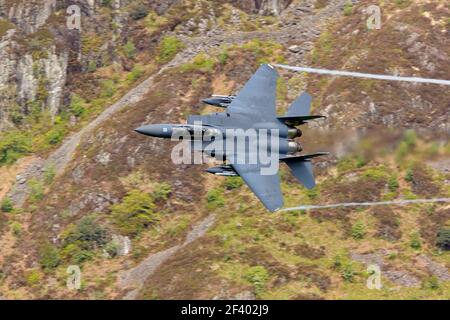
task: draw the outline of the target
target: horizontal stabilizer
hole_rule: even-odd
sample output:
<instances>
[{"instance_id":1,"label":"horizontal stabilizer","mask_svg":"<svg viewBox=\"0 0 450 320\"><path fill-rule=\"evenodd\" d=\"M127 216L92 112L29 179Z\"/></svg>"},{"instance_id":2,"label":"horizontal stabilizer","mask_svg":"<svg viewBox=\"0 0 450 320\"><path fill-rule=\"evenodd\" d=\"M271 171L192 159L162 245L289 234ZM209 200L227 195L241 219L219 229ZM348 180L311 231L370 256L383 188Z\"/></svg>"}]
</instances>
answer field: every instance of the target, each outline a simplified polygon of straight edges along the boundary
<instances>
[{"instance_id":1,"label":"horizontal stabilizer","mask_svg":"<svg viewBox=\"0 0 450 320\"><path fill-rule=\"evenodd\" d=\"M318 115L311 115L309 116L284 116L276 117L280 120L286 124L288 124L294 126L300 125L305 123L310 120L313 120L322 118L326 118L326 116Z\"/></svg>"},{"instance_id":2,"label":"horizontal stabilizer","mask_svg":"<svg viewBox=\"0 0 450 320\"><path fill-rule=\"evenodd\" d=\"M308 116L310 113L311 104L312 98L308 93L304 92L292 103L287 112L284 116Z\"/></svg>"}]
</instances>

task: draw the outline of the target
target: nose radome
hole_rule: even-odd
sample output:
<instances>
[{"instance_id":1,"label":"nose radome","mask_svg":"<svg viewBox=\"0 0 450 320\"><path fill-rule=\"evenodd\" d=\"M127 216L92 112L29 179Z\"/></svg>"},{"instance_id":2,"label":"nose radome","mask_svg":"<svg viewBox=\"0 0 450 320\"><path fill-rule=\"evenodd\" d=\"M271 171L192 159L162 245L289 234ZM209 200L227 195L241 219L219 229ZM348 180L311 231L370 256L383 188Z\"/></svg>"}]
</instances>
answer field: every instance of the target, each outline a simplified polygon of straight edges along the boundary
<instances>
[{"instance_id":1,"label":"nose radome","mask_svg":"<svg viewBox=\"0 0 450 320\"><path fill-rule=\"evenodd\" d=\"M161 126L159 125L144 125L146 126L142 126L134 130L137 132L148 136L160 136L161 134Z\"/></svg>"}]
</instances>

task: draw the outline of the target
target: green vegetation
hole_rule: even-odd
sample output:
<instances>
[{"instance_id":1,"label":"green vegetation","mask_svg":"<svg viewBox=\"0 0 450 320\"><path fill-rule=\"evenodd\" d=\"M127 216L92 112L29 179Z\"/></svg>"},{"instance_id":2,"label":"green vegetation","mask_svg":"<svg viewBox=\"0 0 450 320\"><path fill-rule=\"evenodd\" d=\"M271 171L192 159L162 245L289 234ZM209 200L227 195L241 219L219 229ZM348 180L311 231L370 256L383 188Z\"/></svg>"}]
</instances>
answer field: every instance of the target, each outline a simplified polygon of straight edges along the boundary
<instances>
[{"instance_id":1,"label":"green vegetation","mask_svg":"<svg viewBox=\"0 0 450 320\"><path fill-rule=\"evenodd\" d=\"M439 289L439 281L437 277L435 276L431 276L424 280L423 285L422 285L424 289L428 289L435 290Z\"/></svg>"},{"instance_id":2,"label":"green vegetation","mask_svg":"<svg viewBox=\"0 0 450 320\"><path fill-rule=\"evenodd\" d=\"M410 247L416 250L422 249L421 248L422 246L419 234L417 233L413 233L411 236L410 243Z\"/></svg>"},{"instance_id":3,"label":"green vegetation","mask_svg":"<svg viewBox=\"0 0 450 320\"><path fill-rule=\"evenodd\" d=\"M16 236L20 236L20 235L22 231L22 225L18 222L15 221L11 223L11 228L12 230L14 235Z\"/></svg>"},{"instance_id":4,"label":"green vegetation","mask_svg":"<svg viewBox=\"0 0 450 320\"><path fill-rule=\"evenodd\" d=\"M312 63L315 64L319 64L323 65L327 63L327 62L330 58L334 47L334 37L332 33L328 31L324 31L320 36L317 42L316 43L314 50L312 52Z\"/></svg>"},{"instance_id":5,"label":"green vegetation","mask_svg":"<svg viewBox=\"0 0 450 320\"><path fill-rule=\"evenodd\" d=\"M345 16L349 16L353 14L353 5L351 1L347 1L344 6L344 14Z\"/></svg>"},{"instance_id":6,"label":"green vegetation","mask_svg":"<svg viewBox=\"0 0 450 320\"><path fill-rule=\"evenodd\" d=\"M225 50L221 52L218 56L218 60L221 65L226 65L227 62L229 58L229 55L227 51Z\"/></svg>"},{"instance_id":7,"label":"green vegetation","mask_svg":"<svg viewBox=\"0 0 450 320\"><path fill-rule=\"evenodd\" d=\"M282 63L286 60L283 54L284 50L283 46L278 43L269 41L263 41L257 38L256 38L240 46L233 47L234 50L241 49L252 52L255 57L255 61L258 65L264 63Z\"/></svg>"},{"instance_id":8,"label":"green vegetation","mask_svg":"<svg viewBox=\"0 0 450 320\"><path fill-rule=\"evenodd\" d=\"M30 136L25 133L22 133L18 130L10 130L12 131L5 132L0 135L0 164L11 164L13 163L22 156L30 153L32 149L31 140Z\"/></svg>"},{"instance_id":9,"label":"green vegetation","mask_svg":"<svg viewBox=\"0 0 450 320\"><path fill-rule=\"evenodd\" d=\"M200 53L193 58L192 62L184 64L181 67L181 71L184 72L192 72L197 70L205 73L213 71L216 63L215 60L209 57L204 53Z\"/></svg>"},{"instance_id":10,"label":"green vegetation","mask_svg":"<svg viewBox=\"0 0 450 320\"><path fill-rule=\"evenodd\" d=\"M46 270L50 270L55 268L59 265L60 261L60 257L58 249L53 245L48 242L44 244L40 250L39 255L39 261L42 268L42 269Z\"/></svg>"},{"instance_id":11,"label":"green vegetation","mask_svg":"<svg viewBox=\"0 0 450 320\"><path fill-rule=\"evenodd\" d=\"M168 62L173 59L178 52L184 48L184 44L177 38L173 36L167 36L162 39L162 40L158 49L158 54L156 58L156 62L163 64Z\"/></svg>"},{"instance_id":12,"label":"green vegetation","mask_svg":"<svg viewBox=\"0 0 450 320\"><path fill-rule=\"evenodd\" d=\"M107 238L108 238L106 230L95 220L94 216L90 215L82 218L76 225L70 225L63 233L61 237L63 245L60 254L62 259L68 261L75 263L82 263L93 258L95 249L102 247L107 243Z\"/></svg>"},{"instance_id":13,"label":"green vegetation","mask_svg":"<svg viewBox=\"0 0 450 320\"><path fill-rule=\"evenodd\" d=\"M354 270L352 262L347 259L349 258L343 255L338 255L334 257L333 266L333 268L340 272L340 274L342 278L345 282L353 282L356 275L356 273Z\"/></svg>"},{"instance_id":14,"label":"green vegetation","mask_svg":"<svg viewBox=\"0 0 450 320\"><path fill-rule=\"evenodd\" d=\"M10 22L6 20L2 19L0 19L0 37L3 37L9 29L12 29L16 26Z\"/></svg>"},{"instance_id":15,"label":"green vegetation","mask_svg":"<svg viewBox=\"0 0 450 320\"><path fill-rule=\"evenodd\" d=\"M139 190L132 190L124 197L122 203L111 206L112 216L115 224L122 233L135 237L148 227L156 224L159 220L159 215L154 210L154 200L151 195L144 193Z\"/></svg>"},{"instance_id":16,"label":"green vegetation","mask_svg":"<svg viewBox=\"0 0 450 320\"><path fill-rule=\"evenodd\" d=\"M95 33L83 33L81 39L81 51L84 56L87 56L92 53L97 53L101 50L100 49L104 42L104 40L102 37Z\"/></svg>"},{"instance_id":17,"label":"green vegetation","mask_svg":"<svg viewBox=\"0 0 450 320\"><path fill-rule=\"evenodd\" d=\"M259 296L262 293L266 286L267 282L269 279L269 274L267 270L262 266L253 266L248 269L245 273L245 279L253 285L255 292L255 294Z\"/></svg>"},{"instance_id":18,"label":"green vegetation","mask_svg":"<svg viewBox=\"0 0 450 320\"><path fill-rule=\"evenodd\" d=\"M109 257L113 258L117 256L118 254L119 249L119 245L116 240L112 240L106 244L104 250L108 253Z\"/></svg>"},{"instance_id":19,"label":"green vegetation","mask_svg":"<svg viewBox=\"0 0 450 320\"><path fill-rule=\"evenodd\" d=\"M69 108L70 112L77 117L79 117L83 115L85 113L86 109L86 101L82 98L79 96L75 94L73 94L71 98L71 102Z\"/></svg>"},{"instance_id":20,"label":"green vegetation","mask_svg":"<svg viewBox=\"0 0 450 320\"><path fill-rule=\"evenodd\" d=\"M135 46L133 42L130 40L127 41L127 42L122 48L123 51L125 56L129 59L133 59L135 56L137 51Z\"/></svg>"},{"instance_id":21,"label":"green vegetation","mask_svg":"<svg viewBox=\"0 0 450 320\"><path fill-rule=\"evenodd\" d=\"M224 186L227 190L231 190L239 188L243 185L243 181L242 178L238 177L226 177L225 181L224 182Z\"/></svg>"},{"instance_id":22,"label":"green vegetation","mask_svg":"<svg viewBox=\"0 0 450 320\"><path fill-rule=\"evenodd\" d=\"M35 178L33 178L28 181L28 185L30 190L29 198L31 202L36 202L42 200L44 197L44 188L41 182Z\"/></svg>"},{"instance_id":23,"label":"green vegetation","mask_svg":"<svg viewBox=\"0 0 450 320\"><path fill-rule=\"evenodd\" d=\"M159 16L156 12L152 11L151 10L145 19L144 18L144 23L146 27L146 30L151 34L162 27L166 24L167 24L168 20L165 16Z\"/></svg>"},{"instance_id":24,"label":"green vegetation","mask_svg":"<svg viewBox=\"0 0 450 320\"><path fill-rule=\"evenodd\" d=\"M212 189L208 191L207 196L207 206L209 209L213 209L217 208L222 207L225 205L225 201L223 195L223 191L220 189Z\"/></svg>"},{"instance_id":25,"label":"green vegetation","mask_svg":"<svg viewBox=\"0 0 450 320\"><path fill-rule=\"evenodd\" d=\"M109 79L108 79L101 81L101 97L107 98L111 97L115 94L116 90L116 86L113 80Z\"/></svg>"},{"instance_id":26,"label":"green vegetation","mask_svg":"<svg viewBox=\"0 0 450 320\"><path fill-rule=\"evenodd\" d=\"M364 178L376 180L386 180L389 178L387 173L386 171L387 169L383 166L380 166L376 167L372 167L365 170L362 175Z\"/></svg>"},{"instance_id":27,"label":"green vegetation","mask_svg":"<svg viewBox=\"0 0 450 320\"><path fill-rule=\"evenodd\" d=\"M142 76L143 72L142 68L139 64L135 64L133 67L133 68L127 76L127 80L132 83L139 79Z\"/></svg>"},{"instance_id":28,"label":"green vegetation","mask_svg":"<svg viewBox=\"0 0 450 320\"><path fill-rule=\"evenodd\" d=\"M356 239L360 239L364 238L365 234L366 234L366 230L365 225L361 222L363 221L358 221L352 226L351 233L353 238Z\"/></svg>"},{"instance_id":29,"label":"green vegetation","mask_svg":"<svg viewBox=\"0 0 450 320\"><path fill-rule=\"evenodd\" d=\"M414 149L417 143L417 136L414 130L406 130L404 133L403 139L400 143L396 150L396 160L398 164L401 164L406 156Z\"/></svg>"},{"instance_id":30,"label":"green vegetation","mask_svg":"<svg viewBox=\"0 0 450 320\"><path fill-rule=\"evenodd\" d=\"M438 232L436 243L436 245L440 248L444 250L450 250L450 228L441 228Z\"/></svg>"},{"instance_id":31,"label":"green vegetation","mask_svg":"<svg viewBox=\"0 0 450 320\"><path fill-rule=\"evenodd\" d=\"M169 184L165 182L161 182L163 183L159 183L155 184L154 189L154 190L152 193L152 195L155 201L160 200L167 200L172 191L170 184Z\"/></svg>"},{"instance_id":32,"label":"green vegetation","mask_svg":"<svg viewBox=\"0 0 450 320\"><path fill-rule=\"evenodd\" d=\"M34 269L25 273L25 280L28 286L36 286L41 282L42 276L38 269Z\"/></svg>"},{"instance_id":33,"label":"green vegetation","mask_svg":"<svg viewBox=\"0 0 450 320\"><path fill-rule=\"evenodd\" d=\"M338 160L337 167L338 173L342 173L363 167L366 163L364 157L360 156L362 155L359 155L355 156L347 156L342 158Z\"/></svg>"},{"instance_id":34,"label":"green vegetation","mask_svg":"<svg viewBox=\"0 0 450 320\"><path fill-rule=\"evenodd\" d=\"M409 6L411 4L411 0L394 0L394 2L397 6L401 8L405 8Z\"/></svg>"},{"instance_id":35,"label":"green vegetation","mask_svg":"<svg viewBox=\"0 0 450 320\"><path fill-rule=\"evenodd\" d=\"M390 192L396 192L398 190L399 186L399 184L396 176L394 175L393 175L389 177L388 182L388 187Z\"/></svg>"},{"instance_id":36,"label":"green vegetation","mask_svg":"<svg viewBox=\"0 0 450 320\"><path fill-rule=\"evenodd\" d=\"M149 9L143 4L139 3L133 7L130 13L131 18L134 20L139 20L145 18L149 13Z\"/></svg>"},{"instance_id":37,"label":"green vegetation","mask_svg":"<svg viewBox=\"0 0 450 320\"><path fill-rule=\"evenodd\" d=\"M13 211L14 209L12 200L8 197L5 197L2 201L0 207L1 211L7 213L9 213Z\"/></svg>"}]
</instances>

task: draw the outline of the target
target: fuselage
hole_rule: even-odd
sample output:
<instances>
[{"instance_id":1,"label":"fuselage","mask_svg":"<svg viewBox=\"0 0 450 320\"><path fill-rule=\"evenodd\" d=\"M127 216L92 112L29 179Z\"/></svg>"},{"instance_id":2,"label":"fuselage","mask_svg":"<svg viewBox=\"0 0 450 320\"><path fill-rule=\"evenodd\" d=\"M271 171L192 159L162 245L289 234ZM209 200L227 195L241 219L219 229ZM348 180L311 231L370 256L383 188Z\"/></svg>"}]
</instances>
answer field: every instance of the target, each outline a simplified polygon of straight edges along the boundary
<instances>
[{"instance_id":1,"label":"fuselage","mask_svg":"<svg viewBox=\"0 0 450 320\"><path fill-rule=\"evenodd\" d=\"M210 155L222 160L226 158L226 154L244 152L257 149L264 148L272 152L276 152L283 156L287 154L291 154L301 151L301 146L292 139L301 136L301 131L294 127L289 126L276 118L274 122L259 121L258 117L252 117L247 114L230 114L223 112L221 113L213 113L205 115L195 115L188 118L187 124L158 124L146 125L135 130L138 132L150 136L178 140L182 137L193 142L197 141L196 146L194 150L208 153ZM223 152L209 152L208 146L213 140L217 144L217 138L221 138L223 142L222 148ZM238 150L235 143L234 150L230 150L230 139L237 140L247 139L246 146ZM257 140L251 140L249 137L253 138L256 133Z\"/></svg>"}]
</instances>

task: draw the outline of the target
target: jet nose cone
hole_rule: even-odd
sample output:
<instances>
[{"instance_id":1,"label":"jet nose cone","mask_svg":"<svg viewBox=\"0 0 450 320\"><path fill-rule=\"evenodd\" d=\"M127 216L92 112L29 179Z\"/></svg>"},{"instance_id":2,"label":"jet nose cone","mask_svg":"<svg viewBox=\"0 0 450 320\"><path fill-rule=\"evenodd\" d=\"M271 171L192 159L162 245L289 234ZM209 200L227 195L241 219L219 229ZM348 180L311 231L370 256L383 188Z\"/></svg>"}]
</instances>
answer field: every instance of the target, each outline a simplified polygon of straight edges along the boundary
<instances>
[{"instance_id":1,"label":"jet nose cone","mask_svg":"<svg viewBox=\"0 0 450 320\"><path fill-rule=\"evenodd\" d=\"M148 126L142 126L135 129L135 131L141 134L146 135L153 135L151 134L153 130L151 130L151 126L147 125Z\"/></svg>"}]
</instances>

